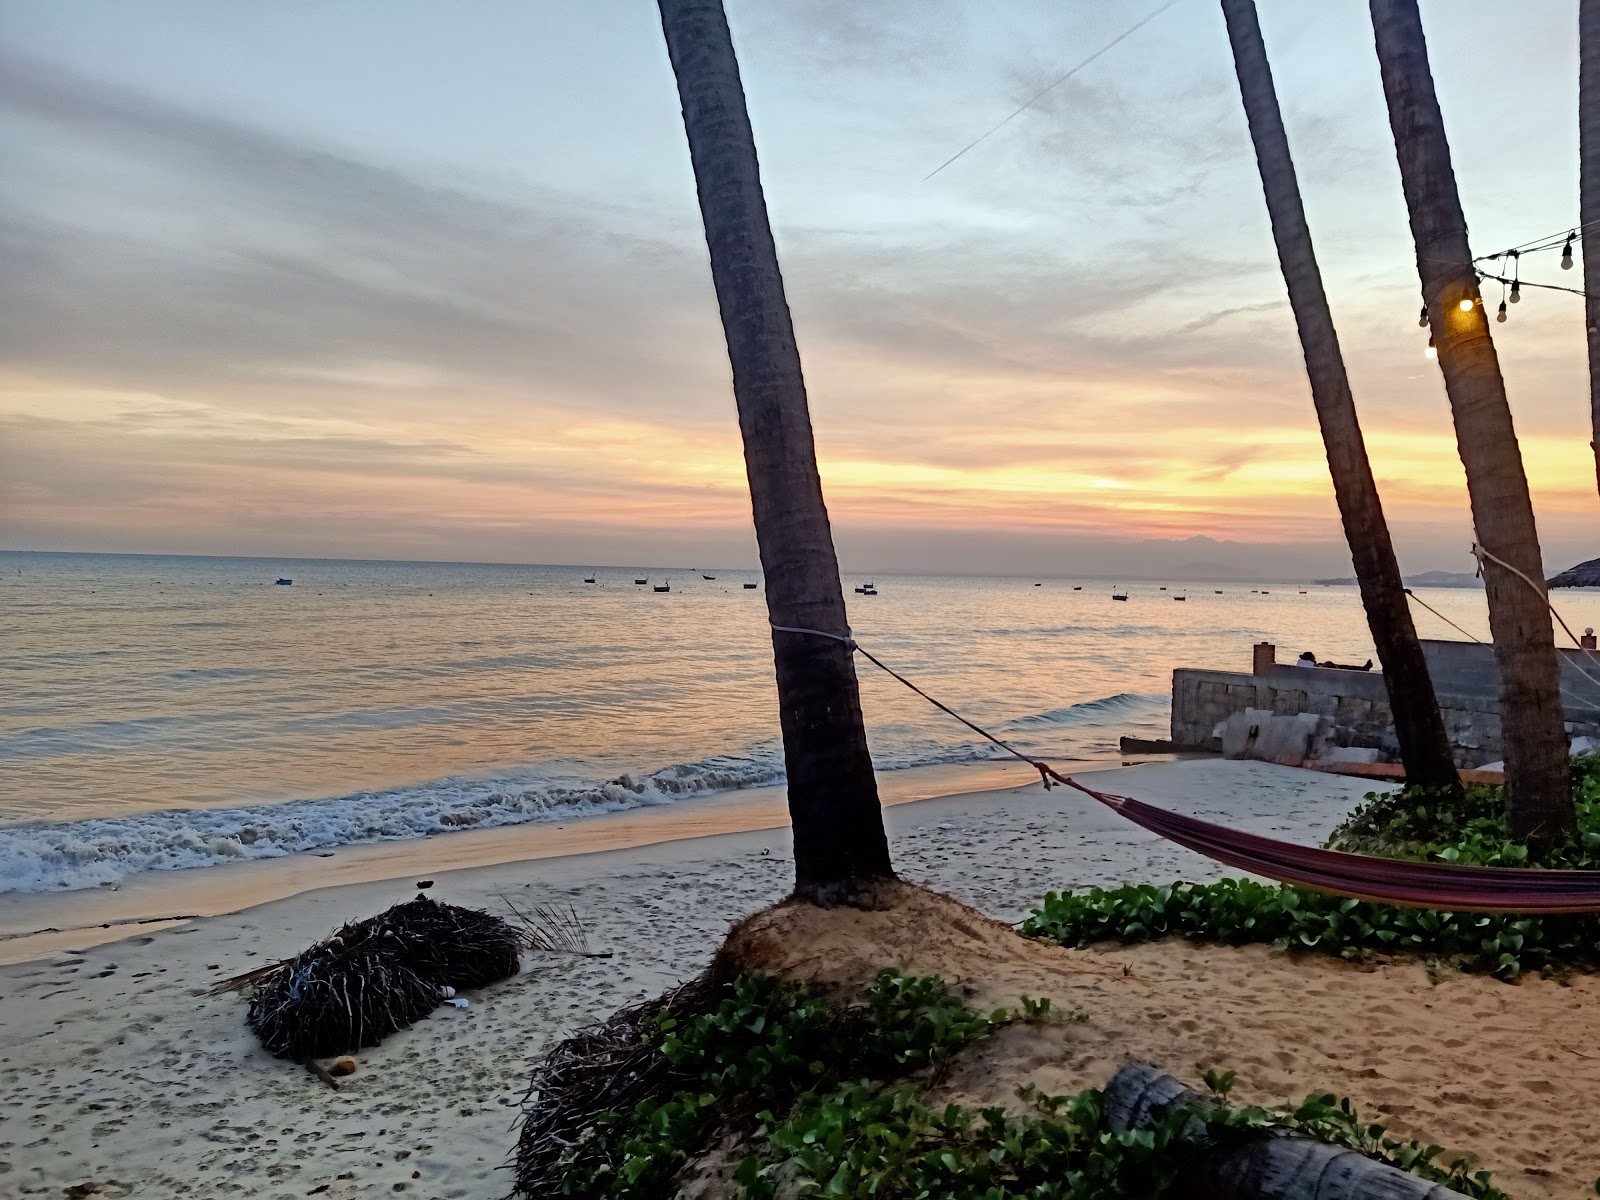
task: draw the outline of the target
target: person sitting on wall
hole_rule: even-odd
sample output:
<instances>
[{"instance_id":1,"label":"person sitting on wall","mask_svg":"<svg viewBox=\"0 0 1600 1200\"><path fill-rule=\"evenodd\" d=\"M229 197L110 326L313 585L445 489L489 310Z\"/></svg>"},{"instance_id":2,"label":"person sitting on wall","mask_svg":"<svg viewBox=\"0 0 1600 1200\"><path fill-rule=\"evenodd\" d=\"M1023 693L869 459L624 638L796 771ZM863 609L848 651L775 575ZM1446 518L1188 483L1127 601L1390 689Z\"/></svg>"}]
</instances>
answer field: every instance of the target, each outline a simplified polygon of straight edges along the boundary
<instances>
[{"instance_id":1,"label":"person sitting on wall","mask_svg":"<svg viewBox=\"0 0 1600 1200\"><path fill-rule=\"evenodd\" d=\"M1319 665L1313 652L1309 651L1305 651L1300 654L1298 659L1293 665L1299 668L1315 668Z\"/></svg>"}]
</instances>

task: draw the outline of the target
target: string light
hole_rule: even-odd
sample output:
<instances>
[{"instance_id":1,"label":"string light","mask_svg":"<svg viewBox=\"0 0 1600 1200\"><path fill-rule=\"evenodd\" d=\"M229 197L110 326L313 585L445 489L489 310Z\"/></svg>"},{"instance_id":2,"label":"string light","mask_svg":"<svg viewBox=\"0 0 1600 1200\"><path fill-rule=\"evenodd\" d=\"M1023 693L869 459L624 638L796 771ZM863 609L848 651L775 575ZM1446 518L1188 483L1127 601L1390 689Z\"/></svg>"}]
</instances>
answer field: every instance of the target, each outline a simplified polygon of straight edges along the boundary
<instances>
[{"instance_id":1,"label":"string light","mask_svg":"<svg viewBox=\"0 0 1600 1200\"><path fill-rule=\"evenodd\" d=\"M1463 312L1470 312L1474 307L1474 300L1470 298L1463 298L1459 303L1459 309Z\"/></svg>"},{"instance_id":2,"label":"string light","mask_svg":"<svg viewBox=\"0 0 1600 1200\"><path fill-rule=\"evenodd\" d=\"M1430 337L1425 350L1425 356L1430 360L1436 358L1437 350L1434 339Z\"/></svg>"},{"instance_id":3,"label":"string light","mask_svg":"<svg viewBox=\"0 0 1600 1200\"><path fill-rule=\"evenodd\" d=\"M1564 245L1560 265L1563 270L1571 270L1573 266L1573 242L1576 235L1575 231L1568 235Z\"/></svg>"},{"instance_id":4,"label":"string light","mask_svg":"<svg viewBox=\"0 0 1600 1200\"><path fill-rule=\"evenodd\" d=\"M1427 328L1429 325L1429 316L1427 307L1424 305L1421 309L1419 314L1418 323L1418 328Z\"/></svg>"},{"instance_id":5,"label":"string light","mask_svg":"<svg viewBox=\"0 0 1600 1200\"><path fill-rule=\"evenodd\" d=\"M1509 297L1510 303L1514 304L1519 303L1521 299L1520 288L1520 280L1512 280Z\"/></svg>"},{"instance_id":6,"label":"string light","mask_svg":"<svg viewBox=\"0 0 1600 1200\"><path fill-rule=\"evenodd\" d=\"M1496 318L1496 322L1503 323L1507 321L1507 303L1503 300L1499 305Z\"/></svg>"}]
</instances>

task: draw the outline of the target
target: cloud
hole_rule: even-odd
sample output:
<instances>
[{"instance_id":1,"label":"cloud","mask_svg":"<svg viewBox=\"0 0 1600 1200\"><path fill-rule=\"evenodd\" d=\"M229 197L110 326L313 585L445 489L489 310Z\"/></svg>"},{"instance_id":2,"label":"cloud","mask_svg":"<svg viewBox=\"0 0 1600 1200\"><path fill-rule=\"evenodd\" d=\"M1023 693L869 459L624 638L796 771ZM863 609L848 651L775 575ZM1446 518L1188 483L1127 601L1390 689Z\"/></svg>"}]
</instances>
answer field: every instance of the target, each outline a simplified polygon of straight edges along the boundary
<instances>
[{"instance_id":1,"label":"cloud","mask_svg":"<svg viewBox=\"0 0 1600 1200\"><path fill-rule=\"evenodd\" d=\"M749 554L748 508L723 343L690 191L682 178L641 180L637 191L598 194L345 152L320 130L277 130L116 87L40 60L0 60L0 130L9 170L0 182L0 252L7 264L0 342L0 471L5 537L34 544L361 553L481 558L653 559L656 545L708 563ZM1056 42L995 32L958 4L874 8L823 1L734 11L747 61L788 291L802 347L828 495L841 545L862 564L1026 566L1067 550L1121 572L1156 552L1142 543L1211 530L1276 563L1297 543L1330 574L1344 569L1320 445L1225 55L1190 53L1187 24L1151 26L1152 43L1073 82L927 188L909 167L968 135L962 98L984 93L1000 108L1061 69ZM1398 530L1452 542L1465 512L1436 375L1423 374L1405 321L1408 261L1363 257L1359 223L1330 234L1329 276L1370 432L1414 431L1416 439L1369 437ZM1563 538L1585 502L1561 440L1570 430L1539 405L1524 450L1539 457L1543 527ZM1295 118L1320 177L1369 153L1309 102ZM1077 40L1105 40L1088 17L1048 11ZM1527 396L1572 358L1553 343ZM1161 46L1180 51L1170 71L1141 66ZM1359 304L1335 288L1361 262Z\"/></svg>"}]
</instances>

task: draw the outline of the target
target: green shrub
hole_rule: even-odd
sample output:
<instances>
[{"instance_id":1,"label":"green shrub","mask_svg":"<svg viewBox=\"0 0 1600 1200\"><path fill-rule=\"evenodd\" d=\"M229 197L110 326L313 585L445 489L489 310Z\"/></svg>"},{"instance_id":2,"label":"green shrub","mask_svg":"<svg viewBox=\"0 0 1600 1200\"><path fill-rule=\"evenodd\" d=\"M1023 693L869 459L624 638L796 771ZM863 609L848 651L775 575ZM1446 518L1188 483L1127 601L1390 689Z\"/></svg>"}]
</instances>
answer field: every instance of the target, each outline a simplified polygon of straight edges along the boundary
<instances>
[{"instance_id":1,"label":"green shrub","mask_svg":"<svg viewBox=\"0 0 1600 1200\"><path fill-rule=\"evenodd\" d=\"M1384 952L1413 953L1465 970L1491 972L1507 980L1532 969L1552 974L1600 966L1600 914L1521 915L1465 913L1405 908L1328 896L1290 886L1227 878L1210 884L1133 885L1075 893L1049 893L1022 926L1023 933L1077 947L1105 941L1136 943L1172 936L1234 944L1264 942L1281 949L1311 949L1353 960ZM1332 848L1387 857L1496 866L1600 869L1600 756L1589 755L1573 760L1573 789L1580 835L1537 854L1508 839L1500 788L1471 787L1458 799L1419 788L1371 795L1328 839Z\"/></svg>"},{"instance_id":2,"label":"green shrub","mask_svg":"<svg viewBox=\"0 0 1600 1200\"><path fill-rule=\"evenodd\" d=\"M660 1011L645 1032L673 1069L671 1092L622 1111L605 1113L571 1156L557 1195L612 1200L659 1197L690 1154L698 1151L717 1122L768 1107L786 1108L800 1093L837 1088L847 1078L893 1079L932 1066L1009 1019L1003 1010L987 1016L973 1011L937 977L909 978L887 969L878 974L863 1005L840 1008L818 990L796 986L758 972L743 974L723 988L721 998L706 1012L681 1019Z\"/></svg>"},{"instance_id":3,"label":"green shrub","mask_svg":"<svg viewBox=\"0 0 1600 1200\"><path fill-rule=\"evenodd\" d=\"M1147 1130L1110 1131L1103 1117L1101 1092L1092 1089L1062 1097L1043 1096L1031 1089L1018 1090L1035 1111L1009 1115L1003 1108L930 1107L909 1087L887 1089L852 1083L827 1096L805 1095L786 1118L763 1112L769 1133L739 1167L740 1200L771 1200L779 1194L778 1181L802 1195L822 1195L839 1200L896 1200L931 1197L965 1200L1107 1200L1175 1196L1181 1170L1201 1150L1237 1142L1272 1129L1295 1130L1348 1148L1480 1200L1508 1200L1485 1170L1473 1174L1463 1162L1439 1166L1440 1147L1389 1137L1382 1125L1362 1123L1350 1101L1327 1094L1312 1095L1294 1109L1229 1106L1178 1109Z\"/></svg>"},{"instance_id":4,"label":"green shrub","mask_svg":"<svg viewBox=\"0 0 1600 1200\"><path fill-rule=\"evenodd\" d=\"M1196 1150L1278 1127L1304 1130L1485 1200L1505 1200L1483 1172L1471 1177L1460 1163L1446 1170L1433 1162L1440 1149L1387 1138L1381 1127L1360 1124L1348 1102L1315 1095L1294 1111L1222 1106L1175 1112L1151 1130L1112 1132L1103 1119L1098 1090L1058 1098L1019 1088L1029 1112L928 1106L915 1085L893 1082L934 1067L1009 1019L1004 1012L976 1013L936 978L909 978L887 970L878 975L865 1004L840 1008L818 992L749 973L727 985L710 1011L678 1020L658 1013L647 1034L676 1069L672 1094L603 1115L582 1139L584 1154L562 1176L554 1194L596 1200L665 1200L681 1167L722 1129L743 1131L747 1153L735 1171L740 1200L773 1200L782 1191L847 1200L1121 1200L1170 1196L1179 1171ZM1206 1072L1207 1083L1221 1096L1232 1083L1232 1072ZM1046 1019L1049 1003L1028 998L1020 1007L1033 1020Z\"/></svg>"},{"instance_id":5,"label":"green shrub","mask_svg":"<svg viewBox=\"0 0 1600 1200\"><path fill-rule=\"evenodd\" d=\"M1023 924L1022 933L1079 948L1107 940L1134 944L1171 936L1233 944L1264 942L1281 949L1305 948L1356 960L1377 952L1405 952L1441 959L1464 970L1485 971L1510 979L1527 970L1555 971L1600 965L1600 916L1586 914L1531 917L1409 909L1326 896L1282 885L1227 878L1210 884L1135 885L1077 893L1050 893Z\"/></svg>"},{"instance_id":6,"label":"green shrub","mask_svg":"<svg viewBox=\"0 0 1600 1200\"><path fill-rule=\"evenodd\" d=\"M1508 837L1502 787L1468 786L1461 797L1452 797L1432 789L1408 788L1385 793L1368 793L1364 802L1331 834L1328 844L1331 848L1386 857L1505 867L1535 866L1570 869L1600 869L1600 755L1590 754L1572 760L1572 789L1578 824L1578 836L1535 852Z\"/></svg>"}]
</instances>

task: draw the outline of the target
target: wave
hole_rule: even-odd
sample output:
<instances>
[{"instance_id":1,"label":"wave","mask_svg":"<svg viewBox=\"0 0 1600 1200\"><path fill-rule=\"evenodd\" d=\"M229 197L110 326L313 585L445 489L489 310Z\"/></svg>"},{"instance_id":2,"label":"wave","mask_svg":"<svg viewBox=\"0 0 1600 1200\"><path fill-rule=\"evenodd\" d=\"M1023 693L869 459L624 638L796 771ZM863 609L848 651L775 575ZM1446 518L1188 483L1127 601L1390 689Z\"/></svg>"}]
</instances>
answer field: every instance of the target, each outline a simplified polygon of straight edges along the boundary
<instances>
[{"instance_id":1,"label":"wave","mask_svg":"<svg viewBox=\"0 0 1600 1200\"><path fill-rule=\"evenodd\" d=\"M136 872L202 867L381 841L413 839L468 829L566 821L675 800L689 795L758 786L782 780L781 754L776 749L747 756L719 756L669 767L637 778L626 774L604 782L553 776L545 769L530 768L483 776L446 778L422 784L332 798L210 809L179 809L61 822L27 822L0 828L0 893L71 890L107 885Z\"/></svg>"},{"instance_id":2,"label":"wave","mask_svg":"<svg viewBox=\"0 0 1600 1200\"><path fill-rule=\"evenodd\" d=\"M608 780L587 779L538 766L326 798L208 809L177 809L59 822L26 822L0 827L0 893L65 891L108 885L137 872L203 867L383 841L416 839L468 829L564 822L706 794L781 783L784 778L781 746L765 742L738 752L673 765L642 775L623 774ZM881 771L986 761L1005 754L989 743L943 742L879 729L874 732L874 765ZM1093 727L1155 715L1167 697L1121 694L1007 721L999 729L1024 733L1052 728Z\"/></svg>"},{"instance_id":3,"label":"wave","mask_svg":"<svg viewBox=\"0 0 1600 1200\"><path fill-rule=\"evenodd\" d=\"M1044 726L1063 726L1103 724L1113 720L1125 721L1132 716L1156 716L1170 703L1170 697L1159 694L1121 693L1007 721L1002 728L1025 731Z\"/></svg>"}]
</instances>

